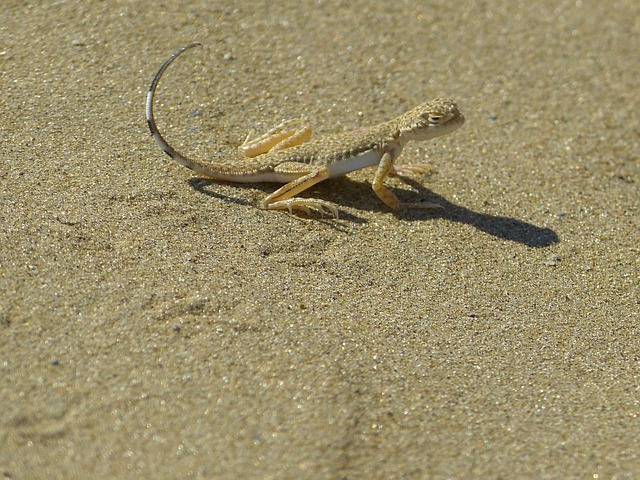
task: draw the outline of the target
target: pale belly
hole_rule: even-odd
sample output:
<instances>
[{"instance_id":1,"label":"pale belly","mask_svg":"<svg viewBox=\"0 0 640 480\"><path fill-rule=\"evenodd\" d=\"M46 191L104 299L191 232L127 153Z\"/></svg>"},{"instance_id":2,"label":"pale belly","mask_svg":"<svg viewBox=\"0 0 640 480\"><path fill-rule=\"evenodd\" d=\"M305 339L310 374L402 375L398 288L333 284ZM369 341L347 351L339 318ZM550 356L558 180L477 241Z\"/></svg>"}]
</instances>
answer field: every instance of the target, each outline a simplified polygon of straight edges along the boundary
<instances>
[{"instance_id":1,"label":"pale belly","mask_svg":"<svg viewBox=\"0 0 640 480\"><path fill-rule=\"evenodd\" d=\"M330 171L330 175L329 178L334 178L356 170L376 165L380 162L381 154L374 150L370 150L359 155L327 165Z\"/></svg>"}]
</instances>

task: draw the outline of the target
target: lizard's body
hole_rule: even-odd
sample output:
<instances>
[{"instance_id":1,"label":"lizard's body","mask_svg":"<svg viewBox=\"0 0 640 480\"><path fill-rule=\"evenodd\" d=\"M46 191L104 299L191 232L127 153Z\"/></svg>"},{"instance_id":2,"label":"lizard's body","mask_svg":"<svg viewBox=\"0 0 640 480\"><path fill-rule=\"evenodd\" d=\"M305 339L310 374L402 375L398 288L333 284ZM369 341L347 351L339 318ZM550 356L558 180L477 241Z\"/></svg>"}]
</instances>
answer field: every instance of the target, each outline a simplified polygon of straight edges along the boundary
<instances>
[{"instance_id":1,"label":"lizard's body","mask_svg":"<svg viewBox=\"0 0 640 480\"><path fill-rule=\"evenodd\" d=\"M203 175L217 180L246 183L261 182L285 183L286 184L264 199L263 209L300 209L308 212L310 208L322 212L327 209L337 217L337 209L332 203L318 199L295 197L298 193L325 179L339 176L359 169L378 165L372 185L375 192L383 202L393 209L406 207L433 208L439 205L426 203L410 204L401 203L382 183L388 174L426 171L425 165L393 166L400 153L409 140L425 140L449 133L464 123L464 118L452 100L438 99L417 107L394 119L375 126L349 132L309 139L312 130L305 126L293 127L298 121L285 122L253 141L246 140L233 160L211 163L190 159L177 152L167 143L158 130L153 115L153 106L155 91L161 76L172 61L186 50L200 44L193 43L175 52L162 66L154 78L147 97L146 114L149 127L153 136L164 152L177 162Z\"/></svg>"}]
</instances>

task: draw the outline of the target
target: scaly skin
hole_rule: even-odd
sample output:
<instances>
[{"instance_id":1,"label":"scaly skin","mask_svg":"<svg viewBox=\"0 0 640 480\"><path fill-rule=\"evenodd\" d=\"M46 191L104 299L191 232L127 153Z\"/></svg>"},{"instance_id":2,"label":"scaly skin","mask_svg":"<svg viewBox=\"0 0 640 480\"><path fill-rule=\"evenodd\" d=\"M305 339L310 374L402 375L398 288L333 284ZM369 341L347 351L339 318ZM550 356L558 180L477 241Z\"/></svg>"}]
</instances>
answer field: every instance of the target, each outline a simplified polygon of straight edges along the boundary
<instances>
[{"instance_id":1,"label":"scaly skin","mask_svg":"<svg viewBox=\"0 0 640 480\"><path fill-rule=\"evenodd\" d=\"M388 174L420 173L426 169L425 165L394 166L407 141L423 141L447 134L461 126L465 120L454 102L448 99L439 99L420 105L392 120L370 127L348 132L311 139L311 129L298 120L287 121L252 141L248 139L241 145L231 161L208 163L187 158L172 148L159 132L153 114L153 107L156 89L162 75L168 66L183 52L201 44L193 43L175 52L161 67L154 77L147 96L146 117L152 135L164 152L177 162L200 174L217 180L246 183L255 182L277 182L286 184L264 199L261 206L266 209L291 211L297 209L310 213L310 208L323 214L326 210L338 218L338 210L334 204L320 199L295 197L301 192L321 181L363 168L378 165L372 184L373 190L384 203L394 210L405 208L440 208L436 203L403 203L382 184Z\"/></svg>"}]
</instances>

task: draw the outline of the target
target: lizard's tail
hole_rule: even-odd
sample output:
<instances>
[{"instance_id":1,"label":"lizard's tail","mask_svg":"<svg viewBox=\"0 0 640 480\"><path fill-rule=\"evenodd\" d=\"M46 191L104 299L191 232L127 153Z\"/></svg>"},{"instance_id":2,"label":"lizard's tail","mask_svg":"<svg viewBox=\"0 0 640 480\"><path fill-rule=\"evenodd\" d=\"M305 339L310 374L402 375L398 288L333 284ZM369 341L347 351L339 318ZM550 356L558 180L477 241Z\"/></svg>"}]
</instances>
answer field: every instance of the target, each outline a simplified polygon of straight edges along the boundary
<instances>
[{"instance_id":1,"label":"lizard's tail","mask_svg":"<svg viewBox=\"0 0 640 480\"><path fill-rule=\"evenodd\" d=\"M159 131L154 118L153 109L156 89L161 77L169 65L179 56L187 50L197 46L202 45L198 42L194 42L180 49L171 55L162 65L154 77L150 86L146 102L146 120L152 136L164 152L172 158L176 162L201 174L208 176L212 176L211 170L199 162L188 158L176 151L164 138Z\"/></svg>"}]
</instances>

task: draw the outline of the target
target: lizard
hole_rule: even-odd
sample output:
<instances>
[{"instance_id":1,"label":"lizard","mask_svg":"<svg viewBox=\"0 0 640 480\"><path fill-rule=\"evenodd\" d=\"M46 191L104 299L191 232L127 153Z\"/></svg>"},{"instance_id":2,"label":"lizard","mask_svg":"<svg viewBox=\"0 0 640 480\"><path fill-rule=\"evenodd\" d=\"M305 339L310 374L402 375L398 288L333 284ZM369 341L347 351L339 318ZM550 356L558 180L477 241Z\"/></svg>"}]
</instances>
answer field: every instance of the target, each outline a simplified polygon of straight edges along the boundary
<instances>
[{"instance_id":1,"label":"lizard","mask_svg":"<svg viewBox=\"0 0 640 480\"><path fill-rule=\"evenodd\" d=\"M408 141L423 141L450 133L462 125L465 119L452 99L438 98L420 105L389 121L350 132L311 138L311 129L298 120L284 122L252 141L249 134L231 161L206 162L189 158L176 151L162 136L156 124L153 110L156 90L161 77L167 68L175 59L186 51L202 44L195 42L183 47L172 54L162 65L155 75L149 89L146 102L146 119L152 136L163 151L176 162L214 180L243 183L264 182L285 183L262 201L262 208L269 210L302 210L309 216L312 209L322 215L327 211L338 219L338 210L335 204L321 199L298 197L299 193L324 180L340 176L359 169L377 166L372 182L372 188L379 198L393 210L408 208L443 208L435 203L403 203L383 185L387 175L402 175L410 173L425 173L429 167L420 164L402 165L394 164Z\"/></svg>"}]
</instances>

